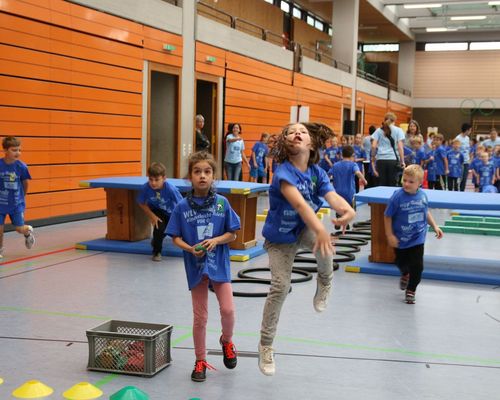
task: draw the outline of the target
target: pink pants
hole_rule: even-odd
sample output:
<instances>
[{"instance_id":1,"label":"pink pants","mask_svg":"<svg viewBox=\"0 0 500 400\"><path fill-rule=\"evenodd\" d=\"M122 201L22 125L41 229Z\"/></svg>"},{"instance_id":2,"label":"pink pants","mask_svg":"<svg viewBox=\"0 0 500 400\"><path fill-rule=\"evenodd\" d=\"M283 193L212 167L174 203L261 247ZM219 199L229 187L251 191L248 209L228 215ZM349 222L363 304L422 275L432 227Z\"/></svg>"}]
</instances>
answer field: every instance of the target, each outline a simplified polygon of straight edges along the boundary
<instances>
[{"instance_id":1,"label":"pink pants","mask_svg":"<svg viewBox=\"0 0 500 400\"><path fill-rule=\"evenodd\" d=\"M208 315L208 289L209 279L205 276L199 284L191 290L193 313L193 337L196 359L201 360L206 359L206 330ZM221 318L222 332L222 341L227 342L232 341L233 332L235 320L235 311L234 307L231 282L221 283L211 282L218 300Z\"/></svg>"}]
</instances>

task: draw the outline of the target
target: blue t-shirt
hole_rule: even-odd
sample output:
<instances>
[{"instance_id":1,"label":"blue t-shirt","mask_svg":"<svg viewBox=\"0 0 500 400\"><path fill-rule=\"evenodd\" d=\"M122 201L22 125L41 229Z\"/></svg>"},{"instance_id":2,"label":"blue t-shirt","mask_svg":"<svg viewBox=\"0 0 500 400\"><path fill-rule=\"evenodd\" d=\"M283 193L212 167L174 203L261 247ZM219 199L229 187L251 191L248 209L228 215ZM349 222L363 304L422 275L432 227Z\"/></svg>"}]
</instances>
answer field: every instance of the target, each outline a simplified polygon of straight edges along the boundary
<instances>
[{"instance_id":1,"label":"blue t-shirt","mask_svg":"<svg viewBox=\"0 0 500 400\"><path fill-rule=\"evenodd\" d=\"M226 138L226 152L224 161L230 163L234 164L242 162L242 155L241 153L245 148L243 139L232 142L228 142L229 139L233 139L236 137L232 134L229 134Z\"/></svg>"},{"instance_id":2,"label":"blue t-shirt","mask_svg":"<svg viewBox=\"0 0 500 400\"><path fill-rule=\"evenodd\" d=\"M415 155L414 150L409 147L405 146L403 147L404 161L406 165L415 164Z\"/></svg>"},{"instance_id":3,"label":"blue t-shirt","mask_svg":"<svg viewBox=\"0 0 500 400\"><path fill-rule=\"evenodd\" d=\"M333 185L336 192L348 202L348 204L352 205L355 192L355 181L354 177L356 172L360 171L359 167L355 162L347 160L343 160L333 165L328 174L333 177Z\"/></svg>"},{"instance_id":4,"label":"blue t-shirt","mask_svg":"<svg viewBox=\"0 0 500 400\"><path fill-rule=\"evenodd\" d=\"M429 181L433 182L437 181L436 163L433 158L433 160L431 160L426 164L426 168L428 172L427 179ZM434 157L434 150L430 150L426 155L425 159L428 160L431 158L429 157Z\"/></svg>"},{"instance_id":5,"label":"blue t-shirt","mask_svg":"<svg viewBox=\"0 0 500 400\"><path fill-rule=\"evenodd\" d=\"M384 215L392 218L392 226L394 235L399 239L399 248L402 249L413 247L424 243L427 230L427 223L428 201L426 194L419 188L415 194L406 193L402 188L395 191L392 196L385 211Z\"/></svg>"},{"instance_id":6,"label":"blue t-shirt","mask_svg":"<svg viewBox=\"0 0 500 400\"><path fill-rule=\"evenodd\" d=\"M362 146L365 153L366 159L368 161L370 161L371 153L371 135L368 135L363 138Z\"/></svg>"},{"instance_id":7,"label":"blue t-shirt","mask_svg":"<svg viewBox=\"0 0 500 400\"><path fill-rule=\"evenodd\" d=\"M324 150L323 158L320 162L320 166L326 171L327 171L331 168L330 166L324 157L326 155L329 159L332 164L333 164L338 161L339 161L339 147L334 146L330 146Z\"/></svg>"},{"instance_id":8,"label":"blue t-shirt","mask_svg":"<svg viewBox=\"0 0 500 400\"><path fill-rule=\"evenodd\" d=\"M445 169L445 165L444 160L446 157L446 151L443 145L440 146L434 150L434 160L436 164L436 171L437 175L445 175L446 170Z\"/></svg>"},{"instance_id":9,"label":"blue t-shirt","mask_svg":"<svg viewBox=\"0 0 500 400\"><path fill-rule=\"evenodd\" d=\"M162 210L168 215L170 215L177 204L182 200L182 196L176 187L167 181L166 180L163 186L160 190L153 190L147 181L137 195L137 202L141 204L145 204L152 210Z\"/></svg>"},{"instance_id":10,"label":"blue t-shirt","mask_svg":"<svg viewBox=\"0 0 500 400\"><path fill-rule=\"evenodd\" d=\"M217 194L213 205L203 210L196 210L191 207L187 199L183 199L174 209L166 229L167 235L174 237L181 237L183 241L192 246L204 240L222 235L227 232L234 232L240 229L240 218L234 211L225 197ZM208 252L202 257L196 257L187 251L183 251L183 255L188 285L190 290L198 285L205 274L212 282L231 282L229 250L229 244L216 245L214 251ZM201 205L205 199L193 197L193 201Z\"/></svg>"},{"instance_id":11,"label":"blue t-shirt","mask_svg":"<svg viewBox=\"0 0 500 400\"><path fill-rule=\"evenodd\" d=\"M450 150L447 155L448 161L448 166L449 172L448 176L453 178L457 178L462 176L462 174L464 159L463 155L460 151Z\"/></svg>"},{"instance_id":12,"label":"blue t-shirt","mask_svg":"<svg viewBox=\"0 0 500 400\"><path fill-rule=\"evenodd\" d=\"M265 168L266 162L265 164L265 159L267 156L269 152L268 146L264 143L259 141L255 143L252 149L252 151L255 155L255 160L257 165L253 165L253 159L251 167L256 168Z\"/></svg>"},{"instance_id":13,"label":"blue t-shirt","mask_svg":"<svg viewBox=\"0 0 500 400\"><path fill-rule=\"evenodd\" d=\"M489 185L491 185L495 170L494 166L492 162L487 162L489 163L485 164L482 161L476 165L475 170L479 176L479 186L481 187Z\"/></svg>"},{"instance_id":14,"label":"blue t-shirt","mask_svg":"<svg viewBox=\"0 0 500 400\"><path fill-rule=\"evenodd\" d=\"M3 158L0 161L0 214L12 214L24 212L25 208L25 195L23 181L31 178L26 164L19 160L17 160L10 164L7 164Z\"/></svg>"},{"instance_id":15,"label":"blue t-shirt","mask_svg":"<svg viewBox=\"0 0 500 400\"><path fill-rule=\"evenodd\" d=\"M422 161L426 159L426 154L423 148L422 147L419 149L414 149L414 158L415 164L420 165L422 165Z\"/></svg>"},{"instance_id":16,"label":"blue t-shirt","mask_svg":"<svg viewBox=\"0 0 500 400\"><path fill-rule=\"evenodd\" d=\"M353 146L355 159L359 159L361 158L366 159L366 155L364 149L361 147L357 145L355 145ZM360 170L363 170L363 161L359 161L357 162L356 162Z\"/></svg>"},{"instance_id":17,"label":"blue t-shirt","mask_svg":"<svg viewBox=\"0 0 500 400\"><path fill-rule=\"evenodd\" d=\"M478 172L477 168L483 163L481 159L476 157L476 158L473 159L470 164L470 168L476 172ZM477 180L476 175L473 174L472 179L472 183L476 185L477 184L478 184Z\"/></svg>"},{"instance_id":18,"label":"blue t-shirt","mask_svg":"<svg viewBox=\"0 0 500 400\"><path fill-rule=\"evenodd\" d=\"M269 193L270 208L262 232L264 237L269 241L275 243L294 243L305 226L305 225L297 211L291 206L281 192L281 182L286 182L296 187L302 195L307 203L317 212L322 205L322 200L319 198L334 190L325 171L316 165L312 165L304 172L300 171L288 161L279 165L274 174Z\"/></svg>"},{"instance_id":19,"label":"blue t-shirt","mask_svg":"<svg viewBox=\"0 0 500 400\"><path fill-rule=\"evenodd\" d=\"M377 148L376 160L395 160L399 159L398 146L398 142L404 141L405 135L401 128L391 125L390 128L391 132L391 136L394 140L394 148L391 144L390 140L385 136L384 131L379 127L372 135L373 139L378 141ZM395 151L397 155L396 159Z\"/></svg>"}]
</instances>

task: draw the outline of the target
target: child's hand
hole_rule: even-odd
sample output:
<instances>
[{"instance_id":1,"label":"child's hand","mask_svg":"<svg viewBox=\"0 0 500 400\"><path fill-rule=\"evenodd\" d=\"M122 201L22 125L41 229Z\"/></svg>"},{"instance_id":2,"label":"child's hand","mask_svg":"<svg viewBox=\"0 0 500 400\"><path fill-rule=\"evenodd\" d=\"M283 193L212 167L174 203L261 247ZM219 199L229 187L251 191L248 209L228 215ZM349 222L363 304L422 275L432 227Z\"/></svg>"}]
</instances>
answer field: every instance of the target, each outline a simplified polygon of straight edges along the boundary
<instances>
[{"instance_id":1,"label":"child's hand","mask_svg":"<svg viewBox=\"0 0 500 400\"><path fill-rule=\"evenodd\" d=\"M210 239L205 239L201 244L206 250L207 252L212 251L214 250L218 243L216 238L212 238Z\"/></svg>"},{"instance_id":2,"label":"child's hand","mask_svg":"<svg viewBox=\"0 0 500 400\"><path fill-rule=\"evenodd\" d=\"M342 234L345 234L347 225L348 225L351 219L349 217L349 219L344 216L343 216L339 218L332 218L332 223L336 226L340 226Z\"/></svg>"},{"instance_id":3,"label":"child's hand","mask_svg":"<svg viewBox=\"0 0 500 400\"><path fill-rule=\"evenodd\" d=\"M204 256L206 252L206 248L202 245L202 242L191 247L191 253L196 257L200 258Z\"/></svg>"},{"instance_id":4,"label":"child's hand","mask_svg":"<svg viewBox=\"0 0 500 400\"><path fill-rule=\"evenodd\" d=\"M315 244L313 248L313 254L314 254L318 251L320 252L323 257L334 254L334 251L330 236L326 230L324 229L316 235L316 239Z\"/></svg>"},{"instance_id":5,"label":"child's hand","mask_svg":"<svg viewBox=\"0 0 500 400\"><path fill-rule=\"evenodd\" d=\"M389 245L394 248L397 248L399 244L399 242L396 236L394 235L389 235L391 236L387 236L387 240Z\"/></svg>"},{"instance_id":6,"label":"child's hand","mask_svg":"<svg viewBox=\"0 0 500 400\"><path fill-rule=\"evenodd\" d=\"M436 226L434 229L435 230L435 234L436 238L441 239L443 236L443 232L440 228Z\"/></svg>"},{"instance_id":7,"label":"child's hand","mask_svg":"<svg viewBox=\"0 0 500 400\"><path fill-rule=\"evenodd\" d=\"M368 183L368 182L364 177L362 182L365 187Z\"/></svg>"},{"instance_id":8,"label":"child's hand","mask_svg":"<svg viewBox=\"0 0 500 400\"><path fill-rule=\"evenodd\" d=\"M445 175L449 175L449 169L448 169L446 170L445 171Z\"/></svg>"},{"instance_id":9,"label":"child's hand","mask_svg":"<svg viewBox=\"0 0 500 400\"><path fill-rule=\"evenodd\" d=\"M154 215L149 219L151 219L151 223L157 230L158 228L158 223L161 222L159 223L163 222L158 216Z\"/></svg>"}]
</instances>

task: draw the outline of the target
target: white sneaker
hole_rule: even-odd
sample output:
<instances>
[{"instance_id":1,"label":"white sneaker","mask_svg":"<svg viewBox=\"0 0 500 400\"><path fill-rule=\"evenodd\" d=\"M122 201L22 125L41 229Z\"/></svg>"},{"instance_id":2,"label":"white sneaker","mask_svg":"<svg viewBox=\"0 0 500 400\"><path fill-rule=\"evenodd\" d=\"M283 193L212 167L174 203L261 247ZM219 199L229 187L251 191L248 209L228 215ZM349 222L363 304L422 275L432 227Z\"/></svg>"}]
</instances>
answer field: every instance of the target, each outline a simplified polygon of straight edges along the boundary
<instances>
[{"instance_id":1,"label":"white sneaker","mask_svg":"<svg viewBox=\"0 0 500 400\"><path fill-rule=\"evenodd\" d=\"M315 295L313 299L313 303L314 309L318 312L323 312L327 307L332 285L331 284L325 285L318 279L317 282L317 289Z\"/></svg>"},{"instance_id":2,"label":"white sneaker","mask_svg":"<svg viewBox=\"0 0 500 400\"><path fill-rule=\"evenodd\" d=\"M259 343L258 347L259 353L259 368L262 373L267 376L271 376L275 374L275 365L274 358L273 354L274 350L271 346L263 346Z\"/></svg>"},{"instance_id":3,"label":"white sneaker","mask_svg":"<svg viewBox=\"0 0 500 400\"><path fill-rule=\"evenodd\" d=\"M152 256L152 261L153 261L157 262L162 261L162 257L161 253L157 253Z\"/></svg>"},{"instance_id":4,"label":"white sneaker","mask_svg":"<svg viewBox=\"0 0 500 400\"><path fill-rule=\"evenodd\" d=\"M33 231L33 227L28 225L28 235L25 235L25 245L27 249L31 249L35 243L35 239Z\"/></svg>"}]
</instances>

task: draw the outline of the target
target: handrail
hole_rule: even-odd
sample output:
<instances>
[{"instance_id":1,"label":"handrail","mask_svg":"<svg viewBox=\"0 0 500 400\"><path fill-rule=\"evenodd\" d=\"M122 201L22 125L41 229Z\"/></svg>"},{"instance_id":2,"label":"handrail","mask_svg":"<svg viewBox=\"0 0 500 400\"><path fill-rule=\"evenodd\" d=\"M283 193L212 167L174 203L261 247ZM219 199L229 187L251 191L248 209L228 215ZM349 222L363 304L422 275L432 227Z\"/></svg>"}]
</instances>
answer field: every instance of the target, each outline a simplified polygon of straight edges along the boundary
<instances>
[{"instance_id":1,"label":"handrail","mask_svg":"<svg viewBox=\"0 0 500 400\"><path fill-rule=\"evenodd\" d=\"M228 13L202 1L197 1L198 6L197 9L199 14L208 16L224 23L233 29L241 31L263 40L280 46L293 52L294 54L294 71L301 72L301 63L300 61L302 57L307 57L346 72L351 73L351 66L333 58L333 56L318 49L312 49L299 44L290 40L283 35L270 31L263 27L254 23L238 17L233 16ZM390 90L396 91L405 95L412 96L410 91L399 87L374 75L370 74L358 69L357 75L374 83L388 88L388 98Z\"/></svg>"}]
</instances>

